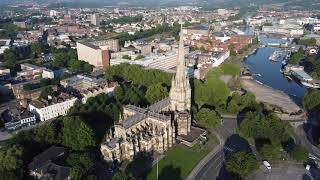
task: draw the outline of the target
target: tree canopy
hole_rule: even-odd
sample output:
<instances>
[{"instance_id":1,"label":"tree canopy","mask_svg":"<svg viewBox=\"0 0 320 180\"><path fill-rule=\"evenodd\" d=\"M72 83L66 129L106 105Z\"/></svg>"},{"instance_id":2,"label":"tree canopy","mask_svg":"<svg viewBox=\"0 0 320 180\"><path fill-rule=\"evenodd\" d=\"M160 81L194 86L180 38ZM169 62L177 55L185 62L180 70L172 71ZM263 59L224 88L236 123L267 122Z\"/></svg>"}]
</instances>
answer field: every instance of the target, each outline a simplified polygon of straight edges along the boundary
<instances>
[{"instance_id":1,"label":"tree canopy","mask_svg":"<svg viewBox=\"0 0 320 180\"><path fill-rule=\"evenodd\" d=\"M133 180L135 179L132 174L125 172L124 172L120 170L116 172L112 178L112 180Z\"/></svg>"},{"instance_id":2,"label":"tree canopy","mask_svg":"<svg viewBox=\"0 0 320 180\"><path fill-rule=\"evenodd\" d=\"M160 83L165 85L169 88L172 77L172 75L171 74L165 73L159 70L149 69L145 69L142 67L138 65L132 65L124 63L122 64L113 66L109 66L107 67L105 75L107 79L108 80L112 81L113 80L120 81L124 80L129 81L133 81L134 84L142 85L146 87L148 87L152 85Z\"/></svg>"},{"instance_id":3,"label":"tree canopy","mask_svg":"<svg viewBox=\"0 0 320 180\"><path fill-rule=\"evenodd\" d=\"M260 154L264 160L276 160L280 158L280 148L281 150L280 146L278 146L270 144L264 144L260 150L259 151Z\"/></svg>"},{"instance_id":4,"label":"tree canopy","mask_svg":"<svg viewBox=\"0 0 320 180\"><path fill-rule=\"evenodd\" d=\"M63 118L62 139L62 144L74 150L79 151L87 150L92 148L96 145L96 141L92 130L79 116L67 116Z\"/></svg>"},{"instance_id":5,"label":"tree canopy","mask_svg":"<svg viewBox=\"0 0 320 180\"><path fill-rule=\"evenodd\" d=\"M246 152L240 151L241 152L232 153L228 160L227 158L226 165L227 172L228 171L234 173L238 175L242 178L244 178L254 171L258 169L259 166L254 154Z\"/></svg>"},{"instance_id":6,"label":"tree canopy","mask_svg":"<svg viewBox=\"0 0 320 180\"><path fill-rule=\"evenodd\" d=\"M89 155L88 153L71 153L70 155L69 153L67 160L66 160L69 167L71 167L71 178L74 179L86 179L84 178L88 176L94 171L95 167L94 169L95 164L93 160Z\"/></svg>"},{"instance_id":7,"label":"tree canopy","mask_svg":"<svg viewBox=\"0 0 320 180\"><path fill-rule=\"evenodd\" d=\"M297 52L293 52L289 61L287 62L290 64L298 64L300 61L304 53L304 50L301 46Z\"/></svg>"},{"instance_id":8,"label":"tree canopy","mask_svg":"<svg viewBox=\"0 0 320 180\"><path fill-rule=\"evenodd\" d=\"M195 118L195 119L200 126L210 128L214 128L218 126L221 122L220 118L214 110L211 110L207 108L202 108L196 113Z\"/></svg>"},{"instance_id":9,"label":"tree canopy","mask_svg":"<svg viewBox=\"0 0 320 180\"><path fill-rule=\"evenodd\" d=\"M298 161L304 161L308 160L308 152L304 147L300 146L295 146L290 152L289 150L290 157Z\"/></svg>"},{"instance_id":10,"label":"tree canopy","mask_svg":"<svg viewBox=\"0 0 320 180\"><path fill-rule=\"evenodd\" d=\"M245 136L250 138L257 139L261 138L262 139L268 139L272 142L276 144L289 139L291 131L290 125L282 121L272 113L266 114L265 113L256 111L258 112L250 112L246 113L245 117L241 122L239 127L239 131Z\"/></svg>"},{"instance_id":11,"label":"tree canopy","mask_svg":"<svg viewBox=\"0 0 320 180\"><path fill-rule=\"evenodd\" d=\"M23 150L21 147L14 145L13 146L1 148L0 151L0 172L14 171L21 167L22 163L22 154Z\"/></svg>"},{"instance_id":12,"label":"tree canopy","mask_svg":"<svg viewBox=\"0 0 320 180\"><path fill-rule=\"evenodd\" d=\"M313 110L315 108L319 108L320 104L320 90L313 90L308 92L304 95L303 100L303 105L304 109L306 109L308 111Z\"/></svg>"},{"instance_id":13,"label":"tree canopy","mask_svg":"<svg viewBox=\"0 0 320 180\"><path fill-rule=\"evenodd\" d=\"M150 87L149 86L147 91L146 93L146 97L149 103L151 104L163 99L167 97L168 97L169 93L168 94L168 89L160 84L159 82L158 84L152 85Z\"/></svg>"}]
</instances>

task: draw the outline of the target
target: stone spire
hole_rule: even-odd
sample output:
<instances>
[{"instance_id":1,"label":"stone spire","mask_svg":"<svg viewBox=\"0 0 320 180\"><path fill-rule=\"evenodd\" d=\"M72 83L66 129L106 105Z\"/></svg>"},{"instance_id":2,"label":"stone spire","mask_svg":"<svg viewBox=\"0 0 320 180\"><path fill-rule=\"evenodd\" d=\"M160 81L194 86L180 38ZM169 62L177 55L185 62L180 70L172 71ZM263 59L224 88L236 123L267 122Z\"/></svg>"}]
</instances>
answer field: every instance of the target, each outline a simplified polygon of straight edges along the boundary
<instances>
[{"instance_id":1,"label":"stone spire","mask_svg":"<svg viewBox=\"0 0 320 180\"><path fill-rule=\"evenodd\" d=\"M190 111L191 105L191 90L189 82L189 80L186 76L185 57L185 53L182 28L182 23L180 23L181 25L180 37L179 42L178 52L177 65L175 77L172 80L172 86L170 92L171 106L171 110L176 111Z\"/></svg>"},{"instance_id":2,"label":"stone spire","mask_svg":"<svg viewBox=\"0 0 320 180\"><path fill-rule=\"evenodd\" d=\"M185 54L184 45L183 34L182 30L183 26L182 22L180 22L181 26L179 42L178 53L177 71L176 72L175 81L176 85L183 86L185 87L188 80L186 77L185 72L186 72L185 63Z\"/></svg>"}]
</instances>

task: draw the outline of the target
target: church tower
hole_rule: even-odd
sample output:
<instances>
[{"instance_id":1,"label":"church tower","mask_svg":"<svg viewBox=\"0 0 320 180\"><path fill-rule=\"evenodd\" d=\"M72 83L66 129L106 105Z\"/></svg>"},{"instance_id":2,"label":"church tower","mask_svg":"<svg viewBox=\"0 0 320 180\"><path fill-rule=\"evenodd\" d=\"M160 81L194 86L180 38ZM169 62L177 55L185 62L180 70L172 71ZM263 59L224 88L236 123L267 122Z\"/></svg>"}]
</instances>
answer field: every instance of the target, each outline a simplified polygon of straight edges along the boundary
<instances>
[{"instance_id":1,"label":"church tower","mask_svg":"<svg viewBox=\"0 0 320 180\"><path fill-rule=\"evenodd\" d=\"M172 82L170 93L171 105L171 110L174 114L175 124L176 122L177 128L177 134L180 135L186 135L190 132L191 124L191 88L189 83L189 79L186 75L185 58L185 53L182 28L182 24L181 22L181 27L179 44L178 55L178 59L176 73L175 77L173 77Z\"/></svg>"}]
</instances>

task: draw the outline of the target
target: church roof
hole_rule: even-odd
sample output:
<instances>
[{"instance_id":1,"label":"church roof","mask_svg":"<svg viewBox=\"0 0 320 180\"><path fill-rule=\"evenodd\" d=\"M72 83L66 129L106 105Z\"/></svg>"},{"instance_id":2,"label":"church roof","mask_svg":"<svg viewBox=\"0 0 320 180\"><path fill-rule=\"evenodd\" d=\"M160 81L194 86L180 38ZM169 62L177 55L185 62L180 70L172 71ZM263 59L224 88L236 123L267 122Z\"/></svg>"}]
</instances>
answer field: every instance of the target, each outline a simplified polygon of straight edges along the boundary
<instances>
[{"instance_id":1,"label":"church roof","mask_svg":"<svg viewBox=\"0 0 320 180\"><path fill-rule=\"evenodd\" d=\"M128 117L129 118L124 119L120 124L126 129L127 129L136 124L137 124L142 121L148 117L151 117L160 121L164 121L165 122L172 119L171 118L171 117L160 113L161 109L162 109L170 105L170 97L166 98L153 104L147 108L141 108L131 105L127 105L126 108L130 109L136 112L136 114Z\"/></svg>"}]
</instances>

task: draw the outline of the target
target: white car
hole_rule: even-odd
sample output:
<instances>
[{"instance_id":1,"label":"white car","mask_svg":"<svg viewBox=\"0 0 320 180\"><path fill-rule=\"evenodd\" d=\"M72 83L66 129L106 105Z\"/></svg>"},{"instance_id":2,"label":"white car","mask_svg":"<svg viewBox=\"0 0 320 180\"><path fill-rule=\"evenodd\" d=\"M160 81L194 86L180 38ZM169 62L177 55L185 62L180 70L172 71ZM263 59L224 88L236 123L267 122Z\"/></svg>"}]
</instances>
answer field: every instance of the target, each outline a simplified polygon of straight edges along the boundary
<instances>
[{"instance_id":1,"label":"white car","mask_svg":"<svg viewBox=\"0 0 320 180\"><path fill-rule=\"evenodd\" d=\"M316 160L318 158L312 154L308 154L308 157L313 160Z\"/></svg>"},{"instance_id":2,"label":"white car","mask_svg":"<svg viewBox=\"0 0 320 180\"><path fill-rule=\"evenodd\" d=\"M269 171L271 168L270 163L267 161L263 161L263 165L266 166L266 167Z\"/></svg>"},{"instance_id":3,"label":"white car","mask_svg":"<svg viewBox=\"0 0 320 180\"><path fill-rule=\"evenodd\" d=\"M306 170L308 170L309 171L311 166L307 164L306 166Z\"/></svg>"}]
</instances>

